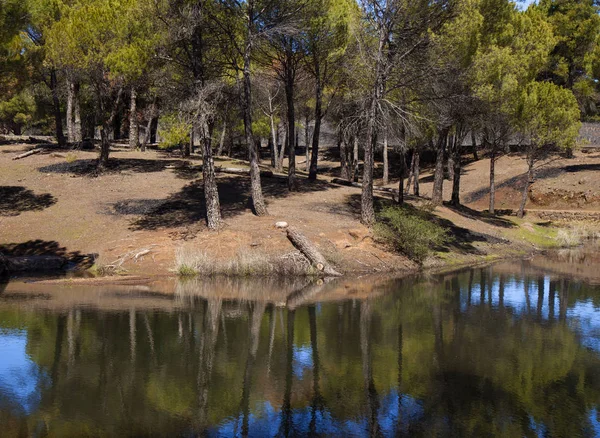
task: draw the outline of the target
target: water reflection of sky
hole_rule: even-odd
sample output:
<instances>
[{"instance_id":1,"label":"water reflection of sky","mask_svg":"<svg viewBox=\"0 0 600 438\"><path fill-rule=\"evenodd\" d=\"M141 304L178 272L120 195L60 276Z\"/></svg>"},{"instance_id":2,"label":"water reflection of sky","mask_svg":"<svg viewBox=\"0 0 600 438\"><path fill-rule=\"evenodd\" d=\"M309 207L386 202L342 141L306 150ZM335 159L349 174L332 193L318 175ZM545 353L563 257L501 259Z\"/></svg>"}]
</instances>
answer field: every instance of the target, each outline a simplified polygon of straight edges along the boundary
<instances>
[{"instance_id":1,"label":"water reflection of sky","mask_svg":"<svg viewBox=\"0 0 600 438\"><path fill-rule=\"evenodd\" d=\"M311 347L306 345L300 346L294 346L293 351L293 372L295 377L300 380L303 380L304 376L304 372L312 370L313 366L312 353Z\"/></svg>"},{"instance_id":2,"label":"water reflection of sky","mask_svg":"<svg viewBox=\"0 0 600 438\"><path fill-rule=\"evenodd\" d=\"M27 339L27 335L25 331L0 331L0 390L1 398L5 400L10 400L13 409L21 410L27 414L36 408L39 401L38 384L40 380L40 374L38 366L30 359L26 352Z\"/></svg>"},{"instance_id":3,"label":"water reflection of sky","mask_svg":"<svg viewBox=\"0 0 600 438\"><path fill-rule=\"evenodd\" d=\"M600 352L600 308L594 305L592 300L584 301L570 302L567 312L567 322L581 337L581 344L586 347ZM540 297L537 281L529 281L528 286L528 294L525 293L525 283L521 280L506 280L504 288L504 306L513 309L517 315L525 316L528 311L532 314L537 314L538 302ZM551 313L549 308L554 307L554 318L558 318L559 306L559 297L557 292L554 296L553 306L550 306L550 278L546 276L543 280L543 289L541 315L543 319L548 319ZM471 305L478 305L481 301L481 284L475 283L472 288ZM499 306L499 283L497 279L492 286L492 306ZM468 293L464 289L461 293L461 306L463 311L467 311L468 303ZM489 284L484 285L484 304L489 306Z\"/></svg>"},{"instance_id":4,"label":"water reflection of sky","mask_svg":"<svg viewBox=\"0 0 600 438\"><path fill-rule=\"evenodd\" d=\"M312 432L320 436L333 436L358 437L369 436L369 426L365 417L348 420L339 420L333 417L328 409L316 409L313 414L313 408L309 406L301 409L292 409L291 420L288 424L291 436L309 436ZM423 409L420 403L410 396L403 395L400 400L397 390L392 390L387 395L380 397L379 403L378 420L380 435L393 437L397 434L400 420L400 427L404 432L408 431L409 424L419 419L423 414ZM249 437L281 436L285 428L284 419L282 411L274 408L268 401L255 406L248 418ZM221 437L242 436L243 416L235 418L229 418L213 429L209 430L208 436L215 437ZM315 428L311 432L311 427Z\"/></svg>"}]
</instances>

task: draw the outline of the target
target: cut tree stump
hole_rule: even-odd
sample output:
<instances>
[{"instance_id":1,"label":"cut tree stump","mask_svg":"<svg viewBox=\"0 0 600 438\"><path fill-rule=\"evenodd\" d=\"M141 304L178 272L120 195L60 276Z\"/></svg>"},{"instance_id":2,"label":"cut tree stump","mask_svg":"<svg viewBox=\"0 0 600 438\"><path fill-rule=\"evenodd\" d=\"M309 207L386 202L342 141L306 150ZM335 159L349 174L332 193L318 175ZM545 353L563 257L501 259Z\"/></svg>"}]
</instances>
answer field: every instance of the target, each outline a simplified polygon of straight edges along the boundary
<instances>
[{"instance_id":1,"label":"cut tree stump","mask_svg":"<svg viewBox=\"0 0 600 438\"><path fill-rule=\"evenodd\" d=\"M328 276L341 276L342 274L338 272L329 264L311 241L295 227L287 227L287 237L291 242L310 262L317 270Z\"/></svg>"},{"instance_id":2,"label":"cut tree stump","mask_svg":"<svg viewBox=\"0 0 600 438\"><path fill-rule=\"evenodd\" d=\"M33 149L21 154L16 156L11 159L14 160L18 160L27 157L31 155L36 154L42 151L44 149L38 148L34 149Z\"/></svg>"}]
</instances>

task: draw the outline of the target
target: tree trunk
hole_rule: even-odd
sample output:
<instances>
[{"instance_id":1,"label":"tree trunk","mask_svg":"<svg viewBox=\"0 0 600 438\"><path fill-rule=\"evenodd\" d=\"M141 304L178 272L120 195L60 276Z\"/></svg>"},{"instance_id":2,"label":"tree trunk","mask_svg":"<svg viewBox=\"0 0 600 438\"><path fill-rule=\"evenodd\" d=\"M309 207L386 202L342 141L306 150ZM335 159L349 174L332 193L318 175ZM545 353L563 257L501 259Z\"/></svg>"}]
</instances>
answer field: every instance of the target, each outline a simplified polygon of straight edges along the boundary
<instances>
[{"instance_id":1,"label":"tree trunk","mask_svg":"<svg viewBox=\"0 0 600 438\"><path fill-rule=\"evenodd\" d=\"M414 171L415 161L416 151L413 151L408 178L404 192L405 194L409 194L411 184L412 184L414 176Z\"/></svg>"},{"instance_id":2,"label":"tree trunk","mask_svg":"<svg viewBox=\"0 0 600 438\"><path fill-rule=\"evenodd\" d=\"M203 173L204 192L205 198L207 218L207 225L210 230L218 230L221 225L221 218L220 205L213 157L212 152L211 142L209 141L208 128L206 125L201 127L203 137L202 135L203 157L203 163L202 167Z\"/></svg>"},{"instance_id":3,"label":"tree trunk","mask_svg":"<svg viewBox=\"0 0 600 438\"><path fill-rule=\"evenodd\" d=\"M283 141L280 146L279 151L279 161L277 167L278 172L283 170L283 163L285 156L285 150L287 146L288 140L288 132L287 127L284 123L283 126L284 131L285 129L285 133L283 136Z\"/></svg>"},{"instance_id":4,"label":"tree trunk","mask_svg":"<svg viewBox=\"0 0 600 438\"><path fill-rule=\"evenodd\" d=\"M221 133L219 145L217 153L217 156L222 156L223 152L224 145L225 141L226 131L226 121L223 122L223 127Z\"/></svg>"},{"instance_id":5,"label":"tree trunk","mask_svg":"<svg viewBox=\"0 0 600 438\"><path fill-rule=\"evenodd\" d=\"M438 140L436 162L434 176L434 180L432 196L432 203L435 205L441 205L443 200L443 195L444 165L444 158L446 149L447 139L449 128L444 128L440 133Z\"/></svg>"},{"instance_id":6,"label":"tree trunk","mask_svg":"<svg viewBox=\"0 0 600 438\"><path fill-rule=\"evenodd\" d=\"M268 214L268 212L263 198L260 174L258 151L253 140L252 125L251 84L251 79L250 62L252 46L252 31L254 24L254 1L250 0L247 6L247 22L246 37L244 55L244 68L243 72L244 86L243 109L244 118L245 138L247 146L249 150L251 187L254 212L257 216L263 216Z\"/></svg>"},{"instance_id":7,"label":"tree trunk","mask_svg":"<svg viewBox=\"0 0 600 438\"><path fill-rule=\"evenodd\" d=\"M522 197L520 207L517 215L519 218L523 218L525 211L525 207L527 202L530 185L534 182L534 168L533 170L534 162L534 151L530 149L528 152L527 161L528 165L528 169L526 182L522 193Z\"/></svg>"},{"instance_id":8,"label":"tree trunk","mask_svg":"<svg viewBox=\"0 0 600 438\"><path fill-rule=\"evenodd\" d=\"M295 228L290 226L287 230L287 237L292 243L311 263L317 270L329 276L340 276L341 274L334 269L326 260L311 241L303 234Z\"/></svg>"},{"instance_id":9,"label":"tree trunk","mask_svg":"<svg viewBox=\"0 0 600 438\"><path fill-rule=\"evenodd\" d=\"M496 149L494 145L491 150L490 161L490 185L489 189L490 193L489 198L489 214L495 214L495 169L496 153Z\"/></svg>"},{"instance_id":10,"label":"tree trunk","mask_svg":"<svg viewBox=\"0 0 600 438\"><path fill-rule=\"evenodd\" d=\"M285 79L285 88L287 108L287 117L288 133L287 137L288 143L288 191L295 191L297 187L295 161L295 140L296 136L295 131L295 119L294 96L294 73L292 64L294 54L293 54L290 42L286 48Z\"/></svg>"},{"instance_id":11,"label":"tree trunk","mask_svg":"<svg viewBox=\"0 0 600 438\"><path fill-rule=\"evenodd\" d=\"M79 97L80 85L77 81L73 85L73 115L74 119L73 130L73 138L74 142L79 143L83 142L83 136L81 118L80 99Z\"/></svg>"},{"instance_id":12,"label":"tree trunk","mask_svg":"<svg viewBox=\"0 0 600 438\"><path fill-rule=\"evenodd\" d=\"M401 206L404 202L404 181L406 170L406 155L403 149L400 152L400 164L399 181L398 196L397 203Z\"/></svg>"},{"instance_id":13,"label":"tree trunk","mask_svg":"<svg viewBox=\"0 0 600 438\"><path fill-rule=\"evenodd\" d=\"M351 179L351 174L348 161L348 145L343 137L342 133L341 128L338 128L337 142L340 153L341 178L350 181Z\"/></svg>"},{"instance_id":14,"label":"tree trunk","mask_svg":"<svg viewBox=\"0 0 600 438\"><path fill-rule=\"evenodd\" d=\"M449 180L452 181L454 180L454 161L456 142L456 134L452 134L449 138L449 145L447 148L447 163L446 163Z\"/></svg>"},{"instance_id":15,"label":"tree trunk","mask_svg":"<svg viewBox=\"0 0 600 438\"><path fill-rule=\"evenodd\" d=\"M414 153L415 160L414 165L414 189L413 193L416 197L420 196L419 188L420 168L420 152L416 149Z\"/></svg>"},{"instance_id":16,"label":"tree trunk","mask_svg":"<svg viewBox=\"0 0 600 438\"><path fill-rule=\"evenodd\" d=\"M378 31L379 33L379 39L377 56L375 62L375 81L371 93L371 99L369 106L363 168L363 175L361 199L361 222L367 226L372 226L375 222L375 214L373 202L373 180L374 158L374 151L377 145L378 131L377 127L378 115L378 106L383 94L385 88L384 57L384 49L389 37L389 33L385 24L380 23ZM387 17L389 3L386 3L386 7L383 15Z\"/></svg>"},{"instance_id":17,"label":"tree trunk","mask_svg":"<svg viewBox=\"0 0 600 438\"><path fill-rule=\"evenodd\" d=\"M67 135L67 139L68 143L74 143L74 127L73 118L74 96L74 84L72 80L67 76L67 96L66 115Z\"/></svg>"},{"instance_id":18,"label":"tree trunk","mask_svg":"<svg viewBox=\"0 0 600 438\"><path fill-rule=\"evenodd\" d=\"M279 161L278 154L278 137L275 126L272 112L269 117L270 121L271 134L272 154L272 167L275 168L277 167Z\"/></svg>"},{"instance_id":19,"label":"tree trunk","mask_svg":"<svg viewBox=\"0 0 600 438\"><path fill-rule=\"evenodd\" d=\"M358 135L357 135L353 137L353 151L352 174L352 179L355 183L356 182L358 181L359 169L359 142Z\"/></svg>"},{"instance_id":20,"label":"tree trunk","mask_svg":"<svg viewBox=\"0 0 600 438\"><path fill-rule=\"evenodd\" d=\"M305 138L305 171L309 173L310 165L310 156L309 139L310 135L309 130L310 130L309 125L309 117L310 116L306 115L305 120L304 132Z\"/></svg>"},{"instance_id":21,"label":"tree trunk","mask_svg":"<svg viewBox=\"0 0 600 438\"><path fill-rule=\"evenodd\" d=\"M460 189L461 169L462 165L461 160L461 151L457 141L455 139L455 143L453 153L453 161L452 159L453 167L452 178L453 182L451 200L451 204L455 206L460 206Z\"/></svg>"},{"instance_id":22,"label":"tree trunk","mask_svg":"<svg viewBox=\"0 0 600 438\"><path fill-rule=\"evenodd\" d=\"M318 164L318 157L321 125L323 116L322 107L322 86L320 76L319 64L317 62L316 69L316 78L315 101L315 117L314 128L312 136L312 145L311 160L309 174L309 180L317 180Z\"/></svg>"},{"instance_id":23,"label":"tree trunk","mask_svg":"<svg viewBox=\"0 0 600 438\"><path fill-rule=\"evenodd\" d=\"M156 102L156 98L154 98L150 108L150 113L148 117L148 120L146 128L142 142L140 146L140 150L144 152L146 151L146 146L150 139L151 135L152 124L154 115Z\"/></svg>"},{"instance_id":24,"label":"tree trunk","mask_svg":"<svg viewBox=\"0 0 600 438\"><path fill-rule=\"evenodd\" d=\"M473 157L475 161L479 161L477 146L475 131L471 130L471 137L473 152Z\"/></svg>"},{"instance_id":25,"label":"tree trunk","mask_svg":"<svg viewBox=\"0 0 600 438\"><path fill-rule=\"evenodd\" d=\"M52 96L53 106L53 110L55 121L56 136L57 140L59 146L64 147L66 144L66 140L64 136L62 124L62 118L60 108L60 102L58 92L58 87L56 71L55 69L51 69L50 74L50 87Z\"/></svg>"},{"instance_id":26,"label":"tree trunk","mask_svg":"<svg viewBox=\"0 0 600 438\"><path fill-rule=\"evenodd\" d=\"M387 127L384 128L383 149L383 185L387 185L389 182L389 172L388 149L388 134ZM404 152L401 152L401 154L404 158ZM403 178L400 183L403 184ZM403 172L401 169L401 173ZM402 192L403 194L403 189Z\"/></svg>"},{"instance_id":27,"label":"tree trunk","mask_svg":"<svg viewBox=\"0 0 600 438\"><path fill-rule=\"evenodd\" d=\"M103 123L101 130L101 149L98 164L98 168L102 169L106 167L108 163L110 147L110 141L109 143L108 133L114 123L114 120L116 116L122 94L122 87L120 87L117 93L117 96L113 104L110 115ZM101 100L101 96L98 96L99 100Z\"/></svg>"},{"instance_id":28,"label":"tree trunk","mask_svg":"<svg viewBox=\"0 0 600 438\"><path fill-rule=\"evenodd\" d=\"M139 138L137 118L137 92L136 88L132 86L131 89L130 103L129 124L129 147L132 149L136 149L139 144Z\"/></svg>"}]
</instances>

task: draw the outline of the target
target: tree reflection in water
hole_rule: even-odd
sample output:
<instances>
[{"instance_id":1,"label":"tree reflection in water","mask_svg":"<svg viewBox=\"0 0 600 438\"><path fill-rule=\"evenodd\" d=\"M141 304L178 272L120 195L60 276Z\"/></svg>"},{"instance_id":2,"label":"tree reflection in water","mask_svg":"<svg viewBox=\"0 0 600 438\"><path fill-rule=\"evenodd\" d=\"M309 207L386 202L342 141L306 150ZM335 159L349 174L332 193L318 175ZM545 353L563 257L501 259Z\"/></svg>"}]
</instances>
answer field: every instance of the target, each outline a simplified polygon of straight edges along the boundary
<instances>
[{"instance_id":1,"label":"tree reflection in water","mask_svg":"<svg viewBox=\"0 0 600 438\"><path fill-rule=\"evenodd\" d=\"M597 408L600 404L600 287L564 276L544 274L525 263L505 264L440 276L391 280L377 286L379 293L369 298L317 302L327 297L330 284L294 284L296 292L275 296L258 292L253 300L251 287L235 283L245 296L238 300L186 285L172 299L181 303L175 310L165 311L132 307L110 310L75 307L58 311L40 310L34 299L23 303L0 294L0 354L27 358L35 366L15 365L7 371L0 366L0 420L3 425L2 436L55 435L182 435L299 436L303 435L386 436L592 436L600 434ZM15 332L27 337L21 353L3 346Z\"/></svg>"}]
</instances>

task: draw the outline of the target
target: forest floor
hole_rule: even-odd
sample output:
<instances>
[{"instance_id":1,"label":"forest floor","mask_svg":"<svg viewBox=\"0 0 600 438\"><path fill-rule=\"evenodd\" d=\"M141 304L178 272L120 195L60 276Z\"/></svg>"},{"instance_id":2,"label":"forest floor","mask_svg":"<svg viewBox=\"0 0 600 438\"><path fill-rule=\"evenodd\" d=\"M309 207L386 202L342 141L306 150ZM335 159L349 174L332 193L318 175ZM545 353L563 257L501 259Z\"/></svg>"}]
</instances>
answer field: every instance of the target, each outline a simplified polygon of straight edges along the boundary
<instances>
[{"instance_id":1,"label":"forest floor","mask_svg":"<svg viewBox=\"0 0 600 438\"><path fill-rule=\"evenodd\" d=\"M0 145L0 252L6 255L62 255L81 267L119 265L125 273L142 276L170 275L174 272L177 251L200 252L213 259L227 261L242 254L272 257L292 257L295 250L282 230L275 229L274 222L285 221L303 231L321 250L329 261L344 273L413 272L419 268L416 264L376 242L372 232L360 224L360 188L333 185L330 180L339 173L338 163L326 152L320 164L324 172L316 182L309 182L304 172L303 157L298 156L299 191L288 193L285 176L263 177L263 188L270 216L256 218L251 211L249 177L219 173L218 182L225 227L217 233L206 229L199 156L183 159L174 154L153 150L138 152L116 145L111 153L111 162L107 171L99 175L94 172L95 151L49 149L16 161L11 159L33 146L26 143ZM576 153L573 159L550 159L538 165L538 178L533 187L529 213L522 221L513 216L492 217L482 212L487 206L489 160L484 158L465 166L461 184L461 195L466 207L456 209L445 205L436 209L435 214L442 224L450 228L454 240L426 262L427 267L442 268L488 261L496 258L528 253L540 248L557 246L556 229L548 226L544 213L549 211L559 219L568 219L572 211L594 218L600 208L600 153ZM517 209L526 166L523 159L517 154L503 157L497 163L497 209ZM430 170L421 173L421 198L408 197L408 203L423 204L430 194L433 180ZM245 161L216 158L216 164L228 167L246 167ZM445 200L450 197L451 183L445 181Z\"/></svg>"}]
</instances>

